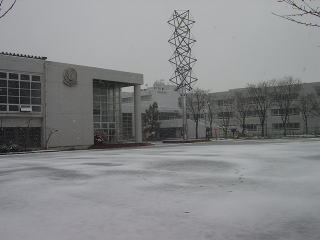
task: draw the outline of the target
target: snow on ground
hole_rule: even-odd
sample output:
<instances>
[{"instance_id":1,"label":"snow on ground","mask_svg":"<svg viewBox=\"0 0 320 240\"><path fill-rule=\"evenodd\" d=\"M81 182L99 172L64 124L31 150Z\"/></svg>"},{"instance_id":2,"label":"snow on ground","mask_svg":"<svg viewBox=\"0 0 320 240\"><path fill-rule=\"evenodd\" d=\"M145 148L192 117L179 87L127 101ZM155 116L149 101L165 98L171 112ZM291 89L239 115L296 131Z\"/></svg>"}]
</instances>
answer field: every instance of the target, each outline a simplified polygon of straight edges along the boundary
<instances>
[{"instance_id":1,"label":"snow on ground","mask_svg":"<svg viewBox=\"0 0 320 240\"><path fill-rule=\"evenodd\" d=\"M221 240L284 240L313 240L320 239L320 141L315 139L303 140L251 141L230 141L215 143L160 146L132 149L58 152L0 156L0 240L74 240L102 239L121 240L208 239Z\"/></svg>"}]
</instances>

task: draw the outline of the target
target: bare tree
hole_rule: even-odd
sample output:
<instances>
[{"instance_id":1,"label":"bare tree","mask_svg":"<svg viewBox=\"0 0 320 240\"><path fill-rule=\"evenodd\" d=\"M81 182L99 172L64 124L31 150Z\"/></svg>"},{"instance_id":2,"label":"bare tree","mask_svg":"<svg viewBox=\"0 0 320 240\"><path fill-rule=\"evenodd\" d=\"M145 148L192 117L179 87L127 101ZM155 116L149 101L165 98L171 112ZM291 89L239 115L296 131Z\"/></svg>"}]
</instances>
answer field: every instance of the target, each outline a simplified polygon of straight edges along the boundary
<instances>
[{"instance_id":1,"label":"bare tree","mask_svg":"<svg viewBox=\"0 0 320 240\"><path fill-rule=\"evenodd\" d=\"M211 94L207 94L206 103L206 111L209 122L210 134L212 134L213 124L213 123L215 116L216 112L215 103L215 99L213 95Z\"/></svg>"},{"instance_id":2,"label":"bare tree","mask_svg":"<svg viewBox=\"0 0 320 240\"><path fill-rule=\"evenodd\" d=\"M196 137L198 140L198 129L199 121L204 112L206 106L207 100L207 92L203 90L198 88L199 89L195 89L189 92L186 97L186 102L187 112L189 112L192 116L192 118L196 125Z\"/></svg>"},{"instance_id":3,"label":"bare tree","mask_svg":"<svg viewBox=\"0 0 320 240\"><path fill-rule=\"evenodd\" d=\"M243 137L245 135L246 125L246 120L249 114L249 112L252 106L251 105L248 96L243 92L238 91L234 93L234 97L235 99L234 104L235 112L236 112L235 116L239 121L242 128L242 132L241 133Z\"/></svg>"},{"instance_id":4,"label":"bare tree","mask_svg":"<svg viewBox=\"0 0 320 240\"><path fill-rule=\"evenodd\" d=\"M314 3L317 1L311 0L278 0L278 2L279 2L286 5L290 7L293 11L292 13L283 15L274 13L273 14L280 17L295 23L300 24L307 26L314 27L320 27L320 23L316 22L320 20L320 10L319 3Z\"/></svg>"},{"instance_id":5,"label":"bare tree","mask_svg":"<svg viewBox=\"0 0 320 240\"><path fill-rule=\"evenodd\" d=\"M297 99L298 99L299 93L301 89L301 84L300 80L296 79L294 79L291 77L286 77L282 79L277 81L275 87L274 86L273 97L274 105L278 107L282 122L283 134L285 137L287 134L287 126L289 122L289 117L295 104Z\"/></svg>"},{"instance_id":6,"label":"bare tree","mask_svg":"<svg viewBox=\"0 0 320 240\"><path fill-rule=\"evenodd\" d=\"M54 129L50 129L48 136L45 143L45 149L48 149L48 144L52 136L60 130Z\"/></svg>"},{"instance_id":7,"label":"bare tree","mask_svg":"<svg viewBox=\"0 0 320 240\"><path fill-rule=\"evenodd\" d=\"M13 9L14 5L15 5L17 0L12 0L14 1L10 3L6 3L9 1L1 0L0 1L0 19L4 17L9 11ZM7 7L4 5L8 5Z\"/></svg>"},{"instance_id":8,"label":"bare tree","mask_svg":"<svg viewBox=\"0 0 320 240\"><path fill-rule=\"evenodd\" d=\"M233 118L234 114L233 115L234 107L234 100L233 96L230 95L223 99L217 100L215 105L217 110L217 117L220 121L221 125L224 135L225 138L226 136L227 138L231 120Z\"/></svg>"},{"instance_id":9,"label":"bare tree","mask_svg":"<svg viewBox=\"0 0 320 240\"><path fill-rule=\"evenodd\" d=\"M308 134L308 122L309 118L319 115L320 115L320 111L319 102L318 102L316 97L315 94L311 93L307 93L309 94L304 94L300 95L299 99L298 104L299 109L302 115L303 120L305 125L305 134Z\"/></svg>"},{"instance_id":10,"label":"bare tree","mask_svg":"<svg viewBox=\"0 0 320 240\"><path fill-rule=\"evenodd\" d=\"M258 115L260 123L261 129L261 136L264 137L265 135L265 125L267 118L267 111L268 111L270 107L272 102L271 95L272 91L272 87L274 84L274 80L270 80L272 81L263 81L259 83L255 84L248 84L248 94L251 100L252 98L254 102L252 106L254 110Z\"/></svg>"}]
</instances>

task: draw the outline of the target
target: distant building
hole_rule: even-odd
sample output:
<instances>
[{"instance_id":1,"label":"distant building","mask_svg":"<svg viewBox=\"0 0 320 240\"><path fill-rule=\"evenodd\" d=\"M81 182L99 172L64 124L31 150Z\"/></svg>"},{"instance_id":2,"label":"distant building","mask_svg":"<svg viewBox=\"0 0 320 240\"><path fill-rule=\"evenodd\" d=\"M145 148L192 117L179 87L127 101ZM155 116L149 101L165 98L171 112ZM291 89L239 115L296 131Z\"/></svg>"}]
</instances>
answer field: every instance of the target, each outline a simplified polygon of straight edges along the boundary
<instances>
[{"instance_id":1,"label":"distant building","mask_svg":"<svg viewBox=\"0 0 320 240\"><path fill-rule=\"evenodd\" d=\"M224 135L223 131L225 120L226 118L230 117L230 121L228 125L228 136L232 135L231 129L235 129L237 132L241 132L242 130L239 120L236 116L237 114L237 110L234 105L234 96L236 92L241 92L247 95L247 91L246 87L241 89L232 89L228 91L222 92L210 93L216 101L216 112L214 120L214 131L220 136ZM299 96L303 94L313 93L320 104L320 82L315 82L313 83L303 83L299 95L296 95L292 106L289 110L289 120L287 124L287 135L299 135L305 133L305 125L298 104ZM265 128L265 132L267 136L279 136L283 134L283 128L281 118L283 114L282 110L278 108L275 104L272 104L267 113ZM261 128L259 118L257 113L251 109L248 113L246 121L245 130L247 136L260 136ZM320 134L320 116L314 116L309 119L308 124L309 134ZM254 104L253 100L252 104Z\"/></svg>"},{"instance_id":2,"label":"distant building","mask_svg":"<svg viewBox=\"0 0 320 240\"><path fill-rule=\"evenodd\" d=\"M160 136L162 139L171 138L181 138L182 120L181 118L182 112L179 106L179 93L175 91L175 87L161 80L155 82L153 86L145 89L141 90L142 114L154 102L158 103L160 115ZM214 98L214 117L212 129L212 136L217 138L221 137L225 137L225 131L227 127L227 136L238 135L242 130L241 124L236 116L237 112L234 106L234 96L235 92L243 92L245 95L247 91L246 87L241 89L233 89L223 92L208 93ZM134 131L132 127L134 123L133 116L133 93L122 92L122 105L123 137L129 139L134 137ZM267 119L265 127L266 136L275 136L282 135L283 131L281 120L281 111L273 105L267 112ZM287 123L288 135L296 135L305 133L303 118L297 106L291 108L288 125ZM258 116L256 112L250 111L246 119L245 132L247 136L260 136L261 127ZM302 83L303 89L301 93L313 93L318 99L320 103L320 81L313 83ZM320 134L320 116L309 118L309 133L314 134ZM202 138L206 136L206 127L209 127L209 120L207 112L204 112L203 117L199 123L199 137ZM195 138L195 122L188 116L188 138Z\"/></svg>"},{"instance_id":3,"label":"distant building","mask_svg":"<svg viewBox=\"0 0 320 240\"><path fill-rule=\"evenodd\" d=\"M175 90L175 86L168 84L163 80L159 80L154 82L153 86L141 90L141 103L142 119L146 109L155 102L157 102L160 115L159 119L160 123L160 138L164 139L171 138L180 138L182 129L182 122L181 118L182 114L182 111L179 105L180 94ZM123 134L124 138L131 139L135 135L134 130L132 127L134 125L133 114L133 93L129 92L122 92L122 110ZM190 139L195 137L194 122L188 118L188 131ZM203 137L205 136L205 125L202 121L199 128L200 136Z\"/></svg>"},{"instance_id":4,"label":"distant building","mask_svg":"<svg viewBox=\"0 0 320 240\"><path fill-rule=\"evenodd\" d=\"M56 62L48 61L43 57L37 57L6 53L0 53L0 144L14 143L31 147L40 147L82 146L92 145L96 135L108 142L118 142L122 140L121 109L120 93L122 87L134 86L135 102L134 106L135 112L140 113L140 86L143 82L143 75L139 74ZM136 114L136 141L141 142L141 115Z\"/></svg>"}]
</instances>

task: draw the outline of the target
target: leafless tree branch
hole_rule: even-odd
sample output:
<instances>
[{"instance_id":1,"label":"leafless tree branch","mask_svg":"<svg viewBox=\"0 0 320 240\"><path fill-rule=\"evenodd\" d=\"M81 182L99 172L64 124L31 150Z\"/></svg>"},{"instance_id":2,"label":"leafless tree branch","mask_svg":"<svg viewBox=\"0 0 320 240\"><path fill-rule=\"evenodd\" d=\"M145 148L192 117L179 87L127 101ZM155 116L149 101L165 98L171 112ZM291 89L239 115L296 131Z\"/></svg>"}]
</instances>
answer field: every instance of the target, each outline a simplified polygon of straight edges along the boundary
<instances>
[{"instance_id":1,"label":"leafless tree branch","mask_svg":"<svg viewBox=\"0 0 320 240\"><path fill-rule=\"evenodd\" d=\"M288 14L281 14L273 13L274 15L292 22L310 27L320 27L320 24L317 23L313 21L308 21L301 18L307 17L320 18L320 7L315 7L314 4L310 4L315 1L313 0L278 0L279 3L282 3L287 5L292 8L295 12L296 13Z\"/></svg>"},{"instance_id":2,"label":"leafless tree branch","mask_svg":"<svg viewBox=\"0 0 320 240\"><path fill-rule=\"evenodd\" d=\"M7 10L3 10L2 8L4 1L5 0L1 0L0 3L0 19L4 17L11 9L12 11L12 9L16 3L17 0L14 0L14 1L9 7Z\"/></svg>"}]
</instances>

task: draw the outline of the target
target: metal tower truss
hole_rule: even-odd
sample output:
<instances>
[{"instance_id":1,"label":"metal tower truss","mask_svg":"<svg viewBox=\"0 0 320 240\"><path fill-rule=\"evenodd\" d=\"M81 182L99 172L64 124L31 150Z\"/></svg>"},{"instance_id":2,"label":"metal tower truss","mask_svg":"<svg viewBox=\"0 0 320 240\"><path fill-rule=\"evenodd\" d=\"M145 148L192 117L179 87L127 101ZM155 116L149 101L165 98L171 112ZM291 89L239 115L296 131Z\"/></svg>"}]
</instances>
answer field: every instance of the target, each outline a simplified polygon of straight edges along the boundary
<instances>
[{"instance_id":1,"label":"metal tower truss","mask_svg":"<svg viewBox=\"0 0 320 240\"><path fill-rule=\"evenodd\" d=\"M168 24L174 28L173 33L171 37L168 41L174 48L174 52L172 56L168 61L173 64L175 68L175 70L172 76L169 80L177 86L177 90L182 89L182 94L186 94L186 92L192 90L192 84L198 80L193 74L192 70L194 65L197 60L191 54L191 49L196 41L192 37L190 31L195 21L191 19L189 10L175 10L172 16L168 22Z\"/></svg>"}]
</instances>

